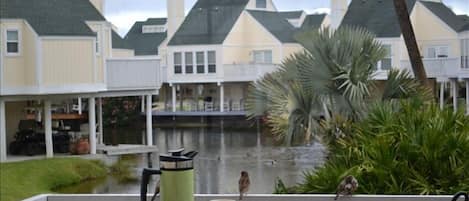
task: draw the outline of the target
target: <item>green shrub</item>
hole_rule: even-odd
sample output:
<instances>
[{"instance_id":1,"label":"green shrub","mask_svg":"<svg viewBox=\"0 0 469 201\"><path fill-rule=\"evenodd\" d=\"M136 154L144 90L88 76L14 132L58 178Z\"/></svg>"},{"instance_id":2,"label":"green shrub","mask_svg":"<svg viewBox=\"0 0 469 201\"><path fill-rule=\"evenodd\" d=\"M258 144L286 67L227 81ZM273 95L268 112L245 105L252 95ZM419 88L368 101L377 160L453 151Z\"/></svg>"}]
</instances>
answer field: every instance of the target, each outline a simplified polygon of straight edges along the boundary
<instances>
[{"instance_id":1,"label":"green shrub","mask_svg":"<svg viewBox=\"0 0 469 201\"><path fill-rule=\"evenodd\" d=\"M367 117L359 123L353 123L343 132L349 132L334 142L328 141L333 148L328 160L324 166L317 170L305 173L305 178L295 192L290 191L289 193L334 193L337 185L344 176L352 173L359 181L358 193L375 194L453 194L461 190L469 189L469 120L462 111L454 112L450 109L440 110L436 105L425 103L417 99L398 102L398 104L387 102L373 107Z\"/></svg>"}]
</instances>

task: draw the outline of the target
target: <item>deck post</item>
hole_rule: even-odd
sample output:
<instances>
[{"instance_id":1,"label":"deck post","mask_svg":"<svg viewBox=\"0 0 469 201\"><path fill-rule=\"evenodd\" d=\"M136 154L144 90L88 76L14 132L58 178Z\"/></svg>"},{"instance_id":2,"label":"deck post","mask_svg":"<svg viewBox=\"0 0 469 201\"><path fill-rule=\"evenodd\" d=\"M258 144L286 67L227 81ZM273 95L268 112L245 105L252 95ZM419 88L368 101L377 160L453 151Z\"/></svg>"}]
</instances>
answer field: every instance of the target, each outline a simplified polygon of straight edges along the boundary
<instances>
[{"instance_id":1,"label":"deck post","mask_svg":"<svg viewBox=\"0 0 469 201\"><path fill-rule=\"evenodd\" d=\"M78 114L82 115L82 100L80 96L78 99Z\"/></svg>"},{"instance_id":2,"label":"deck post","mask_svg":"<svg viewBox=\"0 0 469 201\"><path fill-rule=\"evenodd\" d=\"M96 107L95 99L94 97L90 97L89 100L88 108L89 118L88 116L89 122L89 138L90 150L90 154L95 155L96 153Z\"/></svg>"},{"instance_id":3,"label":"deck post","mask_svg":"<svg viewBox=\"0 0 469 201\"><path fill-rule=\"evenodd\" d=\"M224 86L222 82L220 85L220 112L224 112Z\"/></svg>"},{"instance_id":4,"label":"deck post","mask_svg":"<svg viewBox=\"0 0 469 201\"><path fill-rule=\"evenodd\" d=\"M469 115L469 79L467 79L465 80L466 88L466 114Z\"/></svg>"},{"instance_id":5,"label":"deck post","mask_svg":"<svg viewBox=\"0 0 469 201\"><path fill-rule=\"evenodd\" d=\"M453 102L453 106L454 112L457 112L458 108L458 82L457 77L456 79L452 79L451 82L452 88Z\"/></svg>"},{"instance_id":6,"label":"deck post","mask_svg":"<svg viewBox=\"0 0 469 201\"><path fill-rule=\"evenodd\" d=\"M170 86L172 87L172 111L175 112L176 112L176 86L174 85Z\"/></svg>"},{"instance_id":7,"label":"deck post","mask_svg":"<svg viewBox=\"0 0 469 201\"><path fill-rule=\"evenodd\" d=\"M444 102L445 96L444 98L445 86L446 82L442 81L440 84L440 109L443 110L444 108Z\"/></svg>"},{"instance_id":8,"label":"deck post","mask_svg":"<svg viewBox=\"0 0 469 201\"><path fill-rule=\"evenodd\" d=\"M153 139L152 128L153 130L152 123L152 95L147 95L146 98L146 127L147 145L149 146L153 146Z\"/></svg>"},{"instance_id":9,"label":"deck post","mask_svg":"<svg viewBox=\"0 0 469 201\"><path fill-rule=\"evenodd\" d=\"M145 111L145 96L141 96L141 113L144 113Z\"/></svg>"},{"instance_id":10,"label":"deck post","mask_svg":"<svg viewBox=\"0 0 469 201\"><path fill-rule=\"evenodd\" d=\"M104 128L103 121L103 112L102 97L98 98L98 104L97 102L98 108L98 117L99 133L98 144L104 144L103 137L104 133L103 132Z\"/></svg>"},{"instance_id":11,"label":"deck post","mask_svg":"<svg viewBox=\"0 0 469 201\"><path fill-rule=\"evenodd\" d=\"M48 158L52 158L54 154L53 151L53 147L52 128L52 124L51 105L51 101L49 100L45 100L44 103L44 116L45 122L44 127L45 125L45 133L46 153L46 157Z\"/></svg>"},{"instance_id":12,"label":"deck post","mask_svg":"<svg viewBox=\"0 0 469 201\"><path fill-rule=\"evenodd\" d=\"M0 100L0 162L6 162L7 158L7 152L6 133L6 111L5 102L4 100Z\"/></svg>"}]
</instances>

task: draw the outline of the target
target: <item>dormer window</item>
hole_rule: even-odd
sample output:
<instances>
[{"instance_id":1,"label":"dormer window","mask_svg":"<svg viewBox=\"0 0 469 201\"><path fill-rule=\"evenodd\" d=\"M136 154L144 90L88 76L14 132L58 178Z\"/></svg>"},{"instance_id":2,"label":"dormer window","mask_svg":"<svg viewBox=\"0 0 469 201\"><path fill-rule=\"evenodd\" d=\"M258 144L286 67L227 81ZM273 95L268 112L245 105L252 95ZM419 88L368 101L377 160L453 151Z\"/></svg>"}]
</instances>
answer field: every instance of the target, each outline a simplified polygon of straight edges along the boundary
<instances>
[{"instance_id":1,"label":"dormer window","mask_svg":"<svg viewBox=\"0 0 469 201\"><path fill-rule=\"evenodd\" d=\"M256 0L256 8L265 9L267 8L267 0Z\"/></svg>"},{"instance_id":2,"label":"dormer window","mask_svg":"<svg viewBox=\"0 0 469 201\"><path fill-rule=\"evenodd\" d=\"M166 26L164 25L144 25L142 28L142 33L162 33L166 32Z\"/></svg>"}]
</instances>

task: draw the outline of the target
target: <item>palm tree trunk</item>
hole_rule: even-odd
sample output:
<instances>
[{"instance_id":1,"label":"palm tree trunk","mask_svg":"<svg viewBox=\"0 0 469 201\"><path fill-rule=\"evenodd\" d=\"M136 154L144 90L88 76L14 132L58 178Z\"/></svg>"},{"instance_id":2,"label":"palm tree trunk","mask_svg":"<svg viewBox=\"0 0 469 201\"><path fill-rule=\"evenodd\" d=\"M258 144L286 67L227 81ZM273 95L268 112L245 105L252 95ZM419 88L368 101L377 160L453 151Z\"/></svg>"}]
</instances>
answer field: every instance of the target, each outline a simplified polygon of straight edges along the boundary
<instances>
[{"instance_id":1,"label":"palm tree trunk","mask_svg":"<svg viewBox=\"0 0 469 201\"><path fill-rule=\"evenodd\" d=\"M399 20L400 26L406 45L414 74L419 81L425 86L430 87L430 85L427 79L427 75L424 67L420 53L413 28L411 23L407 6L406 0L394 0L394 4L397 15Z\"/></svg>"}]
</instances>

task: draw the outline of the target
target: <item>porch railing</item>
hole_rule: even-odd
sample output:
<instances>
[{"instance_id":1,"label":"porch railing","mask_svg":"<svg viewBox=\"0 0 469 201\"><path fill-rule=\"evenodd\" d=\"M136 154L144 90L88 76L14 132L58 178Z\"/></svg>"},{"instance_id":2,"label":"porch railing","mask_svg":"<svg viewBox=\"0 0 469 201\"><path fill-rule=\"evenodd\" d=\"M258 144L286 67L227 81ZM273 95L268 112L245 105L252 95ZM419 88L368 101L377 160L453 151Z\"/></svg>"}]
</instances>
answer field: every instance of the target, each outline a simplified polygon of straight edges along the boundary
<instances>
[{"instance_id":1,"label":"porch railing","mask_svg":"<svg viewBox=\"0 0 469 201\"><path fill-rule=\"evenodd\" d=\"M112 91L121 90L158 89L160 87L165 76L163 70L160 66L160 58L130 58L128 59L108 59L106 69L106 82L108 90Z\"/></svg>"},{"instance_id":2,"label":"porch railing","mask_svg":"<svg viewBox=\"0 0 469 201\"><path fill-rule=\"evenodd\" d=\"M435 59L423 59L423 63L428 77L431 78L458 78L465 77L469 78L469 68L463 68L460 58L437 58ZM407 60L403 60L401 63L401 69L406 69L412 72L411 62Z\"/></svg>"},{"instance_id":3,"label":"porch railing","mask_svg":"<svg viewBox=\"0 0 469 201\"><path fill-rule=\"evenodd\" d=\"M224 81L254 81L260 78L266 74L278 70L278 65L276 64L230 64L228 65L224 65Z\"/></svg>"}]
</instances>

